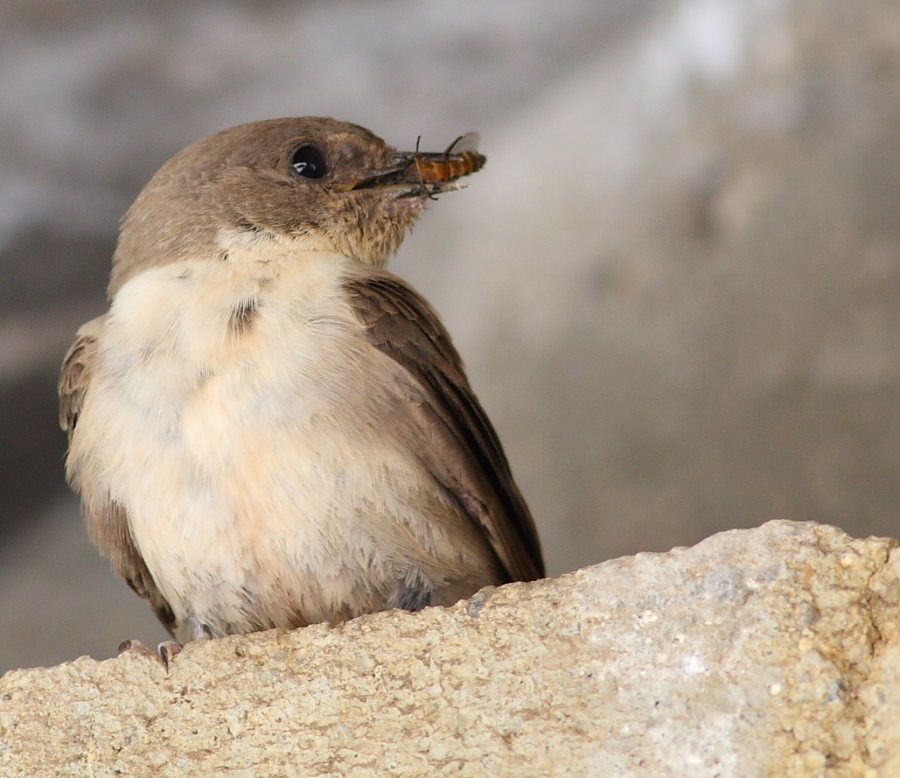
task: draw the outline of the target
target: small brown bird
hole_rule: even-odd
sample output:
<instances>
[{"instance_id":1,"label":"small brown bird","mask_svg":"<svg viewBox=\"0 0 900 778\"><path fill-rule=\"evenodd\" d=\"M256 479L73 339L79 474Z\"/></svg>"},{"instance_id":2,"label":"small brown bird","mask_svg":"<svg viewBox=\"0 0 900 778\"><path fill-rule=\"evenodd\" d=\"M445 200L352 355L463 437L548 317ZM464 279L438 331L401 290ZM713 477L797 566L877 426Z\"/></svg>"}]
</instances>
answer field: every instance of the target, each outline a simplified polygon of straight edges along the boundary
<instances>
[{"instance_id":1,"label":"small brown bird","mask_svg":"<svg viewBox=\"0 0 900 778\"><path fill-rule=\"evenodd\" d=\"M382 609L448 605L487 585L539 578L544 570L536 529L493 428L469 386L460 358L434 310L411 287L382 268L430 197L455 186L447 171L477 171L484 157L397 152L365 128L323 117L264 121L228 129L191 145L164 164L123 218L108 290L109 311L84 325L64 360L59 387L61 425L68 433L67 478L81 496L91 539L178 641L343 620Z\"/></svg>"}]
</instances>

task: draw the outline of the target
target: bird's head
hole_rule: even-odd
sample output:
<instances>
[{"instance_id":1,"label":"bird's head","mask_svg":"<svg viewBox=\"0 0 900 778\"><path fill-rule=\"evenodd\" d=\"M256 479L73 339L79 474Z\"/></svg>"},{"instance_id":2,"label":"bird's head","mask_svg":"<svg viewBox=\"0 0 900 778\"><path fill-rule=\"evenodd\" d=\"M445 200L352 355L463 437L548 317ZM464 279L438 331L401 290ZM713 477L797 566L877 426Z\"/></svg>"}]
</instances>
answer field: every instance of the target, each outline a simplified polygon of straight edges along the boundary
<instances>
[{"instance_id":1,"label":"bird's head","mask_svg":"<svg viewBox=\"0 0 900 778\"><path fill-rule=\"evenodd\" d=\"M363 127L331 119L309 117L263 121L230 128L196 142L170 159L148 183L124 218L113 263L110 295L144 268L227 250L234 242L275 241L289 248L335 252L365 264L382 265L393 254L430 197L457 186L453 181L482 167L483 156L454 149L439 153L399 152Z\"/></svg>"}]
</instances>

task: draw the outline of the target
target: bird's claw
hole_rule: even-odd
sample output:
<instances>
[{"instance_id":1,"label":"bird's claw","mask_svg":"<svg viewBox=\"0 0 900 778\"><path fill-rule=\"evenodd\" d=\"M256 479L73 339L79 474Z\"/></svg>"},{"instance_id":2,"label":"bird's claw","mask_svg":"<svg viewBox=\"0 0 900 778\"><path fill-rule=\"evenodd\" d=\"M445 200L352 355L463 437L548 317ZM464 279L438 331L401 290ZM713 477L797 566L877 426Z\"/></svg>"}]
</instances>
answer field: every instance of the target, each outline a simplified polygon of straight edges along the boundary
<instances>
[{"instance_id":1,"label":"bird's claw","mask_svg":"<svg viewBox=\"0 0 900 778\"><path fill-rule=\"evenodd\" d=\"M168 673L173 659L183 650L181 644L171 641L164 641L159 643L155 652L139 641L130 639L122 642L118 647L118 654L130 653L154 659L160 662Z\"/></svg>"}]
</instances>

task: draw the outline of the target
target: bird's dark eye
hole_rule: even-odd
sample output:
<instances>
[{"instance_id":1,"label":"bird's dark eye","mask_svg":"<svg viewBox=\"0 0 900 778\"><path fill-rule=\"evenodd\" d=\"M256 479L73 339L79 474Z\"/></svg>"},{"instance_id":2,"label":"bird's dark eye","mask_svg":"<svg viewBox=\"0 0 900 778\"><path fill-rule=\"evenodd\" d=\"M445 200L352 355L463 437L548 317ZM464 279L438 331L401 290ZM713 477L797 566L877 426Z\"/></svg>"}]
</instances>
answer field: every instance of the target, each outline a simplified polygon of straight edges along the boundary
<instances>
[{"instance_id":1,"label":"bird's dark eye","mask_svg":"<svg viewBox=\"0 0 900 778\"><path fill-rule=\"evenodd\" d=\"M291 160L291 165L294 171L299 175L307 178L316 179L323 177L327 171L325 159L323 152L317 147L312 145L305 145L300 147L295 151Z\"/></svg>"}]
</instances>

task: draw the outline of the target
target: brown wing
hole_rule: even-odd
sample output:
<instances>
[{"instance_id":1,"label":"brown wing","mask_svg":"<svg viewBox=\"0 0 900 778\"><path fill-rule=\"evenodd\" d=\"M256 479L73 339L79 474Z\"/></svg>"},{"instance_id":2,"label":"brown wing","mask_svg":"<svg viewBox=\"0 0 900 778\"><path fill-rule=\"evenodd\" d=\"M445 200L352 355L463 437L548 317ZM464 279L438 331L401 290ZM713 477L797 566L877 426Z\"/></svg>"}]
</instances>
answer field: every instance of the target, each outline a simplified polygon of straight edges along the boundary
<instances>
[{"instance_id":1,"label":"brown wing","mask_svg":"<svg viewBox=\"0 0 900 778\"><path fill-rule=\"evenodd\" d=\"M96 354L97 334L102 326L104 317L100 317L87 323L80 328L72 345L64 357L58 384L59 408L59 422L62 429L67 432L70 442L83 403L86 389L90 380L90 372Z\"/></svg>"},{"instance_id":2,"label":"brown wing","mask_svg":"<svg viewBox=\"0 0 900 778\"><path fill-rule=\"evenodd\" d=\"M406 411L421 436L414 445L434 478L485 533L511 580L532 580L544 576L544 568L538 536L528 508L513 479L507 459L495 432L468 383L462 362L440 320L425 300L398 278L384 271L371 270L358 273L345 279L344 286L357 316L364 325L373 344L407 370L423 389L423 399L409 399Z\"/></svg>"},{"instance_id":3,"label":"brown wing","mask_svg":"<svg viewBox=\"0 0 900 778\"><path fill-rule=\"evenodd\" d=\"M175 625L175 617L170 607L156 586L151 574L133 543L124 507L108 500L99 506L89 505L85 499L86 522L91 539L101 552L111 560L113 567L137 594L149 600L154 611L165 627L171 632ZM90 321L82 327L64 359L58 385L60 426L67 432L70 443L75 430L89 384L96 355L98 332L103 327L103 317ZM70 473L70 480L77 484L80 480L78 473Z\"/></svg>"}]
</instances>

